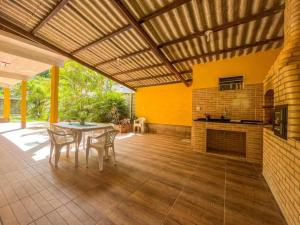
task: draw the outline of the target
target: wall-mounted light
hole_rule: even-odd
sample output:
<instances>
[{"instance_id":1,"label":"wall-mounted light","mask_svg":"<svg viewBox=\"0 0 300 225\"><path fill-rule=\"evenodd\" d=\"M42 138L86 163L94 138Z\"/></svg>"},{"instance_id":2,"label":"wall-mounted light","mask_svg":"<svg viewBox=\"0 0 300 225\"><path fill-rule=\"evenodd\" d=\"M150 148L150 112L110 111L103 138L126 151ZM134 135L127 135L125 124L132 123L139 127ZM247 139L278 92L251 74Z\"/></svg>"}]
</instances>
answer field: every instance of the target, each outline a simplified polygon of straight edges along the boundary
<instances>
[{"instance_id":1,"label":"wall-mounted light","mask_svg":"<svg viewBox=\"0 0 300 225\"><path fill-rule=\"evenodd\" d=\"M212 40L213 31L211 30L209 30L205 32L206 41L208 42Z\"/></svg>"}]
</instances>

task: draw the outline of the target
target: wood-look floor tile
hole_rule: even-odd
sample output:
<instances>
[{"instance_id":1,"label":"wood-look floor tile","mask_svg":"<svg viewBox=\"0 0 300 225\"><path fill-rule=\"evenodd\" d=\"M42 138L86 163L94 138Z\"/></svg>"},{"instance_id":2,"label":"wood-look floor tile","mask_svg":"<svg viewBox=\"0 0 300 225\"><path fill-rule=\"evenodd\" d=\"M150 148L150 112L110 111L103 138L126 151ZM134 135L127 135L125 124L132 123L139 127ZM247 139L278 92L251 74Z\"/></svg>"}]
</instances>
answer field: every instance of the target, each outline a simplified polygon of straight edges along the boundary
<instances>
[{"instance_id":1,"label":"wood-look floor tile","mask_svg":"<svg viewBox=\"0 0 300 225\"><path fill-rule=\"evenodd\" d=\"M31 196L31 197L33 200L38 206L41 211L45 214L46 214L53 210L54 208L40 193L36 193L32 195Z\"/></svg>"},{"instance_id":2,"label":"wood-look floor tile","mask_svg":"<svg viewBox=\"0 0 300 225\"><path fill-rule=\"evenodd\" d=\"M191 202L187 201L183 198L179 198L176 202L165 221L164 224L180 224L184 225L186 224L191 225L189 224L200 225L218 225L223 224L223 213L218 212L220 211L215 212L213 207L209 208L206 204L206 207L198 207Z\"/></svg>"},{"instance_id":3,"label":"wood-look floor tile","mask_svg":"<svg viewBox=\"0 0 300 225\"><path fill-rule=\"evenodd\" d=\"M129 200L133 200L133 201L145 206L146 207L165 215L166 215L172 206L179 194L181 190L154 180L150 180L146 182L137 190L130 196Z\"/></svg>"},{"instance_id":4,"label":"wood-look floor tile","mask_svg":"<svg viewBox=\"0 0 300 225\"><path fill-rule=\"evenodd\" d=\"M91 217L83 210L77 205L75 203L71 202L70 202L65 205L77 218L82 224L89 225L93 225L97 222Z\"/></svg>"},{"instance_id":5,"label":"wood-look floor tile","mask_svg":"<svg viewBox=\"0 0 300 225\"><path fill-rule=\"evenodd\" d=\"M39 207L34 201L31 197L26 197L22 199L21 200L21 201L24 206L28 212L34 220L40 217L44 214Z\"/></svg>"},{"instance_id":6,"label":"wood-look floor tile","mask_svg":"<svg viewBox=\"0 0 300 225\"><path fill-rule=\"evenodd\" d=\"M107 217L108 216L110 223L121 225L141 225L139 224L148 225L161 224L165 216L165 215L150 208L143 204L141 204L133 199L128 199L127 201L122 203L108 213Z\"/></svg>"},{"instance_id":7,"label":"wood-look floor tile","mask_svg":"<svg viewBox=\"0 0 300 225\"><path fill-rule=\"evenodd\" d=\"M44 216L45 217L42 217L35 221L35 224L38 225L53 225L48 219L48 218Z\"/></svg>"},{"instance_id":8,"label":"wood-look floor tile","mask_svg":"<svg viewBox=\"0 0 300 225\"><path fill-rule=\"evenodd\" d=\"M111 158L104 162L104 170L99 172L97 154L91 154L89 168L85 167L85 151L79 150L79 157L80 166L74 169L74 150L70 154L70 158L66 158L63 153L57 169L46 158L35 162L32 158L38 148L25 152L21 150L0 135L0 144L6 148L0 150L0 215L6 224L46 224L61 225L86 224L117 225L121 224L128 225L160 225L164 224L175 225L213 225L260 224L285 225L276 203L260 174L261 168L253 164L199 153L192 150L190 144L175 137L148 134L134 136L116 141L117 167L112 164Z\"/></svg>"},{"instance_id":9,"label":"wood-look floor tile","mask_svg":"<svg viewBox=\"0 0 300 225\"><path fill-rule=\"evenodd\" d=\"M11 185L6 185L8 186L4 186L2 189L3 192L5 196L8 203L12 203L18 200L18 197Z\"/></svg>"},{"instance_id":10,"label":"wood-look floor tile","mask_svg":"<svg viewBox=\"0 0 300 225\"><path fill-rule=\"evenodd\" d=\"M21 225L25 225L33 221L32 217L30 215L23 205L21 201L17 201L11 204L10 205L10 206L18 221Z\"/></svg>"},{"instance_id":11,"label":"wood-look floor tile","mask_svg":"<svg viewBox=\"0 0 300 225\"><path fill-rule=\"evenodd\" d=\"M5 206L0 208L0 216L4 225L19 225L19 224L14 214L9 205L7 205Z\"/></svg>"},{"instance_id":12,"label":"wood-look floor tile","mask_svg":"<svg viewBox=\"0 0 300 225\"><path fill-rule=\"evenodd\" d=\"M56 224L59 225L68 225L68 223L64 220L62 216L55 211L52 211L52 212L46 215L48 219L51 223L51 224L56 225Z\"/></svg>"},{"instance_id":13,"label":"wood-look floor tile","mask_svg":"<svg viewBox=\"0 0 300 225\"><path fill-rule=\"evenodd\" d=\"M73 200L73 202L79 207L83 210L92 218L96 221L100 221L100 220L104 219L105 215L105 214L102 210L97 207L94 206L93 202L91 202L81 197L79 197ZM99 204L97 203L96 203L97 205Z\"/></svg>"},{"instance_id":14,"label":"wood-look floor tile","mask_svg":"<svg viewBox=\"0 0 300 225\"><path fill-rule=\"evenodd\" d=\"M60 216L66 221L67 221L68 224L73 225L82 225L82 223L76 218L74 214L64 206L62 206L56 210L57 214L58 212Z\"/></svg>"},{"instance_id":15,"label":"wood-look floor tile","mask_svg":"<svg viewBox=\"0 0 300 225\"><path fill-rule=\"evenodd\" d=\"M1 189L0 187L0 208L8 204L8 203L4 194Z\"/></svg>"},{"instance_id":16,"label":"wood-look floor tile","mask_svg":"<svg viewBox=\"0 0 300 225\"><path fill-rule=\"evenodd\" d=\"M226 199L225 218L225 224L228 225L242 224L249 225L257 224L272 225L281 225L285 223L282 219L281 214L266 207L262 206L257 203L252 201L244 200L234 201L230 199Z\"/></svg>"}]
</instances>

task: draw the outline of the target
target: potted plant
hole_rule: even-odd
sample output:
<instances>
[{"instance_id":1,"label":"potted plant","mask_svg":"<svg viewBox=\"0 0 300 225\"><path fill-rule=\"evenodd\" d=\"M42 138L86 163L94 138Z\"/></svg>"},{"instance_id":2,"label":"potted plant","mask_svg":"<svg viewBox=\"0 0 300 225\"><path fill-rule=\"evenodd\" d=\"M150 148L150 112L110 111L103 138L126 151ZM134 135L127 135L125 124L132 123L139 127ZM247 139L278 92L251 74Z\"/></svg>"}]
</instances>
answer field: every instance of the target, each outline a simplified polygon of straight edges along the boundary
<instances>
[{"instance_id":1,"label":"potted plant","mask_svg":"<svg viewBox=\"0 0 300 225\"><path fill-rule=\"evenodd\" d=\"M85 125L85 122L88 117L88 112L86 111L80 111L79 113L78 111L78 116L80 123L80 125L83 125L81 126Z\"/></svg>"},{"instance_id":2,"label":"potted plant","mask_svg":"<svg viewBox=\"0 0 300 225\"><path fill-rule=\"evenodd\" d=\"M126 133L131 131L131 124L130 119L126 118L121 120L120 121L119 129L121 133Z\"/></svg>"}]
</instances>

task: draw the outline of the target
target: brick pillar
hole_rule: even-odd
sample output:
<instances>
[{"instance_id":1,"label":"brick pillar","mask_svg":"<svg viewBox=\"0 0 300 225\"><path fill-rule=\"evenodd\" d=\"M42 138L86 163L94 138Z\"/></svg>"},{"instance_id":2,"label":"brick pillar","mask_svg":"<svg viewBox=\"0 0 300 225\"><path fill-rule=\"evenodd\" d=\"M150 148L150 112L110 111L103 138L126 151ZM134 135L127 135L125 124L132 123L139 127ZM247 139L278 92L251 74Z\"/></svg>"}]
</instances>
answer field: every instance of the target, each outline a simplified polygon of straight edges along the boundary
<instances>
[{"instance_id":1,"label":"brick pillar","mask_svg":"<svg viewBox=\"0 0 300 225\"><path fill-rule=\"evenodd\" d=\"M5 122L9 122L10 118L10 110L11 106L10 95L10 89L6 87L4 89L4 105L3 114L3 118Z\"/></svg>"}]
</instances>

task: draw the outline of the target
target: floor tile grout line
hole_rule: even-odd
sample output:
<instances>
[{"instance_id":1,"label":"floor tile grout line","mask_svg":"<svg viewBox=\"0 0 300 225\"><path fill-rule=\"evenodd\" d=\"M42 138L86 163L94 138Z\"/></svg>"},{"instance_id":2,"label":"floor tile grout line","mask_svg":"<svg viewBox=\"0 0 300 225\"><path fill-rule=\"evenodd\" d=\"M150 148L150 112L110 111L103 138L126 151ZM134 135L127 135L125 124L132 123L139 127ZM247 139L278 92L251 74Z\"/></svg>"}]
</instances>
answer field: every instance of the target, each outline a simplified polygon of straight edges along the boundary
<instances>
[{"instance_id":1,"label":"floor tile grout line","mask_svg":"<svg viewBox=\"0 0 300 225\"><path fill-rule=\"evenodd\" d=\"M185 188L189 181L190 183L191 179L191 178L194 174L196 169L199 165L199 161L195 166L192 172L187 180L183 185L182 183L182 187L177 196L172 205L169 209L167 213L164 218L160 224L161 225L163 225L168 217L170 213L174 207L177 201L182 194Z\"/></svg>"},{"instance_id":2,"label":"floor tile grout line","mask_svg":"<svg viewBox=\"0 0 300 225\"><path fill-rule=\"evenodd\" d=\"M148 179L141 183L136 190L129 194L129 196L125 199L129 199L131 195L132 196L137 190L139 190L141 186L142 186L150 180L150 178L148 178ZM120 201L116 206L117 207L122 203L123 203L126 201L124 200ZM103 218L98 221L96 221L96 225L97 224L103 220L105 218ZM108 214L112 212L113 210L114 209L110 209L109 211L108 209ZM76 202L74 203L79 206Z\"/></svg>"}]
</instances>

